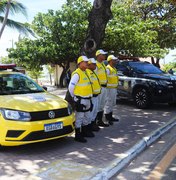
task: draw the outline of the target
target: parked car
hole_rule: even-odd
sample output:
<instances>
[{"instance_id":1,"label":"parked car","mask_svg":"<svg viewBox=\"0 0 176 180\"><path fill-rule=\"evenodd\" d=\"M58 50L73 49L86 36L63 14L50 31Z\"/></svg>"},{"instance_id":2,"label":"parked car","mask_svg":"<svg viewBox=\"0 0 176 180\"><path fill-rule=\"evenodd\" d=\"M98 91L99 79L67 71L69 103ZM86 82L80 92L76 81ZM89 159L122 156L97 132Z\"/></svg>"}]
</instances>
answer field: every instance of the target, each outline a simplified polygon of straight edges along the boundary
<instances>
[{"instance_id":1,"label":"parked car","mask_svg":"<svg viewBox=\"0 0 176 180\"><path fill-rule=\"evenodd\" d=\"M15 65L0 65L0 146L13 146L26 144L33 143L55 139L60 138L66 136L70 134L74 131L74 125L75 117L70 105L66 101L59 97L55 95L49 93L35 82L31 79L25 75L21 73L7 70L8 69L14 69Z\"/></svg>"},{"instance_id":2,"label":"parked car","mask_svg":"<svg viewBox=\"0 0 176 180\"><path fill-rule=\"evenodd\" d=\"M147 62L134 61L122 60L124 61L119 61L117 65L117 69L119 74L118 97L118 98L123 99L130 99L134 101L136 106L141 109L150 107L152 104L157 102L160 103L164 103L175 104L176 102L176 76L165 73L160 69L155 66L154 65Z\"/></svg>"}]
</instances>

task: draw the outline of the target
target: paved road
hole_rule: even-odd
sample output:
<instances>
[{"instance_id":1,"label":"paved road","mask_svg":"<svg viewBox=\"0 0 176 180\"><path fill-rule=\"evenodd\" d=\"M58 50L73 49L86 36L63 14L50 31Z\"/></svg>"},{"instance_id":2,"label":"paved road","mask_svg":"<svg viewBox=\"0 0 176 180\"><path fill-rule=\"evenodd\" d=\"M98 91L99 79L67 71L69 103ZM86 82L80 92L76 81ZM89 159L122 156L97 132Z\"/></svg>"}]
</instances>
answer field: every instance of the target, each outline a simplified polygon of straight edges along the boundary
<instances>
[{"instance_id":1,"label":"paved road","mask_svg":"<svg viewBox=\"0 0 176 180\"><path fill-rule=\"evenodd\" d=\"M176 178L176 158L175 158L167 169L167 170L164 174L164 178L163 176L162 180L175 180Z\"/></svg>"},{"instance_id":2,"label":"paved road","mask_svg":"<svg viewBox=\"0 0 176 180\"><path fill-rule=\"evenodd\" d=\"M158 140L157 142L153 144L136 158L125 168L121 171L121 173L114 177L110 179L112 180L117 180L115 179L122 180L152 180L175 180L176 178L176 137L175 135L176 131L176 127L175 127Z\"/></svg>"},{"instance_id":3,"label":"paved road","mask_svg":"<svg viewBox=\"0 0 176 180\"><path fill-rule=\"evenodd\" d=\"M27 178L42 179L66 179L88 179L110 163L116 158L123 156L125 152L143 137L148 135L152 131L163 125L176 116L175 107L170 107L166 105L155 105L151 110L140 110L135 108L132 103L124 103L120 102L115 108L114 113L120 117L120 122L106 128L102 128L100 132L96 133L95 138L90 138L86 144L82 144L74 141L72 136L65 138L48 142L16 147L11 147L5 148L5 150L0 152L0 180L8 179L18 180ZM52 93L64 95L64 90L62 91L54 91Z\"/></svg>"}]
</instances>

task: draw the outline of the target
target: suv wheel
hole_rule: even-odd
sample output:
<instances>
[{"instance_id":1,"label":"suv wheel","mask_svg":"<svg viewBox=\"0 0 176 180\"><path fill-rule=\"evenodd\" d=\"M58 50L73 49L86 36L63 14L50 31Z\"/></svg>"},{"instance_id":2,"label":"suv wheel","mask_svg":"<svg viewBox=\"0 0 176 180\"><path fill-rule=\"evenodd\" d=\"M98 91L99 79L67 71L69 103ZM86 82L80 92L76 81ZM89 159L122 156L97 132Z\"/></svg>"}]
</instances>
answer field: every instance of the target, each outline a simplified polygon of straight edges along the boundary
<instances>
[{"instance_id":1,"label":"suv wheel","mask_svg":"<svg viewBox=\"0 0 176 180\"><path fill-rule=\"evenodd\" d=\"M138 108L143 109L148 108L150 104L151 106L152 102L149 95L148 91L144 88L138 88L140 89L136 89L134 93L134 99L135 103Z\"/></svg>"}]
</instances>

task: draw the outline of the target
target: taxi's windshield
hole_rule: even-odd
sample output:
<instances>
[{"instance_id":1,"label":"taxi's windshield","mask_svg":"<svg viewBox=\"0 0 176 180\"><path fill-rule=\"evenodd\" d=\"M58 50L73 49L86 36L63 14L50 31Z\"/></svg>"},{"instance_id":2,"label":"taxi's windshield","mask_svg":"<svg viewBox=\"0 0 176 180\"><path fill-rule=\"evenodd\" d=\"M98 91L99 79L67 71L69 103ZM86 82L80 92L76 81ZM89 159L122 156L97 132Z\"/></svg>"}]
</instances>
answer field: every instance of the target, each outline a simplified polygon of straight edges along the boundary
<instances>
[{"instance_id":1,"label":"taxi's windshield","mask_svg":"<svg viewBox=\"0 0 176 180\"><path fill-rule=\"evenodd\" d=\"M36 83L31 79L22 74L0 74L0 95L4 95L19 94L24 94L33 93L44 92L43 88L42 88Z\"/></svg>"}]
</instances>

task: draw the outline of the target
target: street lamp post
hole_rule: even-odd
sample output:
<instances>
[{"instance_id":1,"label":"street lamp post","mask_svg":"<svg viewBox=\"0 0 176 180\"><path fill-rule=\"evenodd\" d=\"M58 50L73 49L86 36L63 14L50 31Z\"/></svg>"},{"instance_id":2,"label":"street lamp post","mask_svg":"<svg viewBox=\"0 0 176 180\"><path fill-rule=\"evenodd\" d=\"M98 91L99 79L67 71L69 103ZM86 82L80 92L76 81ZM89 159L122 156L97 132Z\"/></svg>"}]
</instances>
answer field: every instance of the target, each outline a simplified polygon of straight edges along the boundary
<instances>
[{"instance_id":1,"label":"street lamp post","mask_svg":"<svg viewBox=\"0 0 176 180\"><path fill-rule=\"evenodd\" d=\"M9 40L13 43L11 44L13 49L14 47L14 40L13 39Z\"/></svg>"}]
</instances>

